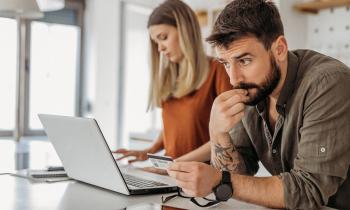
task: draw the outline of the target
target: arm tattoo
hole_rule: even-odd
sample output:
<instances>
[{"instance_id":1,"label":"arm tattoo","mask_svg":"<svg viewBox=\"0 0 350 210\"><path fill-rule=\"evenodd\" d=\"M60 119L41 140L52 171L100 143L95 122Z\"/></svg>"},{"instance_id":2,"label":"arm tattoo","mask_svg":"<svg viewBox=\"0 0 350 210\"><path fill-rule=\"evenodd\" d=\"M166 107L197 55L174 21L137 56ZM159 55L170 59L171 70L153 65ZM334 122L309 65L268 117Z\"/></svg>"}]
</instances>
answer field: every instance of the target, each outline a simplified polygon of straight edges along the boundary
<instances>
[{"instance_id":1,"label":"arm tattoo","mask_svg":"<svg viewBox=\"0 0 350 210\"><path fill-rule=\"evenodd\" d=\"M241 174L246 174L246 169L244 161L242 157L233 145L228 147L223 147L220 145L216 143L212 143L211 162L212 165L217 169L221 170L225 170L235 172Z\"/></svg>"}]
</instances>

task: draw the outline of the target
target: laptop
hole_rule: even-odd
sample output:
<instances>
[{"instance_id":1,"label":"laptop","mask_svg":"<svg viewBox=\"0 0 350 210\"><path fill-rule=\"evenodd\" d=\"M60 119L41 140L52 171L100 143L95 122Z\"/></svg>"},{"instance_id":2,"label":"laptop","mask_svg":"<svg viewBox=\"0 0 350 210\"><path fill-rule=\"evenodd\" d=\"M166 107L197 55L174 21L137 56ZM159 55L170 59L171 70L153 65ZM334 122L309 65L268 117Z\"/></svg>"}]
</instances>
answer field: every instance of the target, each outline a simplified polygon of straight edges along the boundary
<instances>
[{"instance_id":1,"label":"laptop","mask_svg":"<svg viewBox=\"0 0 350 210\"><path fill-rule=\"evenodd\" d=\"M95 119L87 118L73 117L42 114L38 114L39 118L43 126L48 137L56 151L69 177L93 185L127 195L161 193L175 192L177 188L174 180L169 177L151 173L131 166L123 166L118 164L112 154L97 122Z\"/></svg>"}]
</instances>

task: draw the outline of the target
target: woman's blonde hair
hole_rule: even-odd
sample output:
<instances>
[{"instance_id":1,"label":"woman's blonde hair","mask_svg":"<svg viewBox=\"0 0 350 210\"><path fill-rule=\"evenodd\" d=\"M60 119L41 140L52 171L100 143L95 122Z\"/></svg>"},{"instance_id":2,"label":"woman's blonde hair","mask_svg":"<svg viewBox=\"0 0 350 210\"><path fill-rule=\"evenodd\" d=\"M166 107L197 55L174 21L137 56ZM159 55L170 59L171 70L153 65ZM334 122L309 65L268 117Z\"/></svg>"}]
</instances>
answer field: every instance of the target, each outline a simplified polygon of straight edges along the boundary
<instances>
[{"instance_id":1,"label":"woman's blonde hair","mask_svg":"<svg viewBox=\"0 0 350 210\"><path fill-rule=\"evenodd\" d=\"M202 37L197 17L191 8L180 0L167 0L155 9L150 16L148 23L148 28L153 25L166 24L176 27L179 35L179 40L180 48L184 56L184 58L177 64L170 61L159 53L157 44L151 40L151 78L149 100L148 109L152 108L156 106L160 107L162 102L172 97L177 98L183 97L197 89L203 84L207 77L209 66L209 61L203 48Z\"/></svg>"}]
</instances>

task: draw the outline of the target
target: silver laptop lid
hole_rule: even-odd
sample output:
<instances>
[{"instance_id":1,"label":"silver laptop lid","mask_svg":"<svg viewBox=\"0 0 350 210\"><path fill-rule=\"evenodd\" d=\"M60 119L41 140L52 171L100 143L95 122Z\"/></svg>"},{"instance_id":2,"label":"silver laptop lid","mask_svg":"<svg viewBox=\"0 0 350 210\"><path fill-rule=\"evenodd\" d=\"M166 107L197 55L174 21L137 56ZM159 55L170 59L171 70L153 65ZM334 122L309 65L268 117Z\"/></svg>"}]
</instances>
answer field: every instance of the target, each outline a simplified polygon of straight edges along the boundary
<instances>
[{"instance_id":1,"label":"silver laptop lid","mask_svg":"<svg viewBox=\"0 0 350 210\"><path fill-rule=\"evenodd\" d=\"M111 153L109 148L97 123L94 119L62 116L39 114L38 116L42 123L47 134L64 166L69 177L94 185L121 193L128 195L130 194L127 186L122 176L115 160Z\"/></svg>"}]
</instances>

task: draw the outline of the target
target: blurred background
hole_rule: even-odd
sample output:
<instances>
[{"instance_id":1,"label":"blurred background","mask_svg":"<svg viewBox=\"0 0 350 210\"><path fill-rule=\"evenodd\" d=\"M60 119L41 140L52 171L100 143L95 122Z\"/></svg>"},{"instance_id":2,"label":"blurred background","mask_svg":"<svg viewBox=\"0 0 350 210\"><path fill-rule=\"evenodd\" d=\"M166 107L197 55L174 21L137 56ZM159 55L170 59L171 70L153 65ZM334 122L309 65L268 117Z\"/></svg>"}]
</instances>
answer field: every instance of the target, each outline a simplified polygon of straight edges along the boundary
<instances>
[{"instance_id":1,"label":"blurred background","mask_svg":"<svg viewBox=\"0 0 350 210\"><path fill-rule=\"evenodd\" d=\"M45 113L96 118L111 149L122 147L139 149L150 145L157 135L162 126L160 109L146 112L148 96L150 56L148 31L146 25L151 11L163 0L0 0L0 172L4 172L27 168L42 168L54 165L61 165L60 161L45 134L37 116L38 113ZM290 49L309 48L336 58L350 66L350 0L292 0L284 1L274 0L280 11ZM204 38L209 35L216 17L230 0L185 0L195 11L199 20ZM206 50L209 55L213 55L212 49L206 44Z\"/></svg>"}]
</instances>

